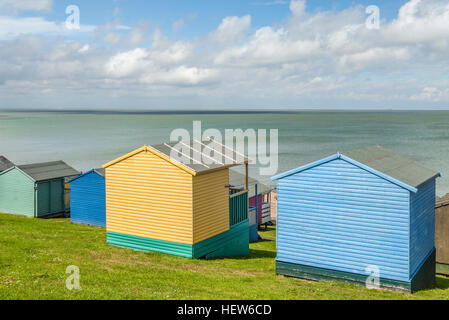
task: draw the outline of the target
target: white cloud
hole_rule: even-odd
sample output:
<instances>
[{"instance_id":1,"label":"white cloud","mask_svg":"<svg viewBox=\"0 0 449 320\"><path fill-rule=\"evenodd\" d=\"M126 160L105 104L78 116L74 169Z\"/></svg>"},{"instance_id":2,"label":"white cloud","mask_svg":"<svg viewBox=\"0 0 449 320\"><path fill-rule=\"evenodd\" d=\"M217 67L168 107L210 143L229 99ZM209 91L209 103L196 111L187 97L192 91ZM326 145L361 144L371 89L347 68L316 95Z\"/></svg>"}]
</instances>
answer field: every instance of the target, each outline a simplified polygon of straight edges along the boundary
<instances>
[{"instance_id":1,"label":"white cloud","mask_svg":"<svg viewBox=\"0 0 449 320\"><path fill-rule=\"evenodd\" d=\"M0 10L6 10L23 11L27 10L34 11L47 11L51 10L52 4L52 0L0 0Z\"/></svg>"},{"instance_id":2,"label":"white cloud","mask_svg":"<svg viewBox=\"0 0 449 320\"><path fill-rule=\"evenodd\" d=\"M83 32L93 32L96 27L87 25L81 25L81 30L70 30L66 28L65 23L60 22L50 21L40 17L18 17L0 16L0 40L16 38L21 35L37 34L58 35L68 35Z\"/></svg>"},{"instance_id":3,"label":"white cloud","mask_svg":"<svg viewBox=\"0 0 449 320\"><path fill-rule=\"evenodd\" d=\"M98 42L76 41L63 41L60 36L68 35L61 24L40 18L0 16L0 107L15 101L17 105L35 102L36 106L47 107L50 100L57 105L71 99L93 105L146 107L166 105L184 107L214 106L295 107L345 107L449 106L449 83L447 76L449 69L449 4L444 0L411 0L402 7L396 19L381 24L380 30L368 30L365 25L365 7L355 6L342 11L308 12L306 1L294 0L289 3L291 12L287 18L270 25L252 27L251 15L226 17L205 36L181 40L169 37L158 29L152 29L148 23L142 23L135 28L121 27L118 21L99 28L91 27L91 31L96 30Z\"/></svg>"},{"instance_id":4,"label":"white cloud","mask_svg":"<svg viewBox=\"0 0 449 320\"><path fill-rule=\"evenodd\" d=\"M391 48L376 48L368 49L365 51L347 55L343 55L340 59L339 64L339 68L344 72L351 72L390 64L394 62L403 61L409 60L411 56L407 48L398 47L396 48L389 47Z\"/></svg>"},{"instance_id":5,"label":"white cloud","mask_svg":"<svg viewBox=\"0 0 449 320\"><path fill-rule=\"evenodd\" d=\"M182 18L177 20L173 23L172 28L172 29L175 33L179 31L185 26L185 22Z\"/></svg>"},{"instance_id":6,"label":"white cloud","mask_svg":"<svg viewBox=\"0 0 449 320\"><path fill-rule=\"evenodd\" d=\"M427 88L423 88L422 92L418 94L412 95L411 98L412 100L423 101L431 101L436 102L440 101L443 97L445 94L446 96L449 94L449 90L447 89L444 91L434 87L425 87Z\"/></svg>"},{"instance_id":7,"label":"white cloud","mask_svg":"<svg viewBox=\"0 0 449 320\"><path fill-rule=\"evenodd\" d=\"M290 3L290 9L294 17L300 17L303 15L304 15L306 7L306 1L304 0L292 0Z\"/></svg>"},{"instance_id":8,"label":"white cloud","mask_svg":"<svg viewBox=\"0 0 449 320\"><path fill-rule=\"evenodd\" d=\"M429 0L425 1L419 0L411 0L400 9L398 18L381 30L385 39L399 43L412 44L420 42L426 42L449 38L449 2L442 0Z\"/></svg>"},{"instance_id":9,"label":"white cloud","mask_svg":"<svg viewBox=\"0 0 449 320\"><path fill-rule=\"evenodd\" d=\"M248 15L241 17L234 16L225 18L215 31L211 34L211 38L215 41L225 43L233 42L240 39L243 35L242 33L246 30L251 26L251 16Z\"/></svg>"},{"instance_id":10,"label":"white cloud","mask_svg":"<svg viewBox=\"0 0 449 320\"><path fill-rule=\"evenodd\" d=\"M133 50L121 53L114 56L108 61L106 65L106 72L115 77L127 77L132 75L141 70L148 63L144 60L148 56L148 52L144 49L138 48Z\"/></svg>"},{"instance_id":11,"label":"white cloud","mask_svg":"<svg viewBox=\"0 0 449 320\"><path fill-rule=\"evenodd\" d=\"M128 33L127 38L127 42L129 46L134 47L139 44L145 41L145 38L148 33L150 26L148 23L141 23L138 27L131 29Z\"/></svg>"},{"instance_id":12,"label":"white cloud","mask_svg":"<svg viewBox=\"0 0 449 320\"><path fill-rule=\"evenodd\" d=\"M213 69L202 69L194 67L181 66L173 69L161 70L147 74L142 78L142 82L150 84L156 84L160 85L163 84L172 85L191 86L204 84L214 80L216 73Z\"/></svg>"},{"instance_id":13,"label":"white cloud","mask_svg":"<svg viewBox=\"0 0 449 320\"><path fill-rule=\"evenodd\" d=\"M113 44L117 44L119 43L121 38L120 34L112 32L110 33L108 33L103 39L104 42Z\"/></svg>"}]
</instances>

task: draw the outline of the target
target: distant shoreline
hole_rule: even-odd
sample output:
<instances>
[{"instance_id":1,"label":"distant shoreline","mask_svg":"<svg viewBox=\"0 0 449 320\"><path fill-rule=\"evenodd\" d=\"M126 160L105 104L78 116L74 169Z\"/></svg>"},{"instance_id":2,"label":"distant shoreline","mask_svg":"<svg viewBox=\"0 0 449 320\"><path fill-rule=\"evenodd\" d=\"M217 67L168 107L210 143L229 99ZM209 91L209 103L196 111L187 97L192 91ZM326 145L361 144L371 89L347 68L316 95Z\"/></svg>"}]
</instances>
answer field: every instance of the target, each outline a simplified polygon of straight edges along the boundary
<instances>
[{"instance_id":1,"label":"distant shoreline","mask_svg":"<svg viewBox=\"0 0 449 320\"><path fill-rule=\"evenodd\" d=\"M222 115L245 114L287 114L310 113L385 113L389 112L393 113L416 112L414 113L427 112L449 112L449 109L433 109L429 110L415 109L366 109L362 110L354 109L301 109L287 110L283 109L249 110L179 110L128 110L124 111L120 110L83 109L4 109L0 109L0 113L42 113L77 114L89 114L132 115L204 115L211 114Z\"/></svg>"}]
</instances>

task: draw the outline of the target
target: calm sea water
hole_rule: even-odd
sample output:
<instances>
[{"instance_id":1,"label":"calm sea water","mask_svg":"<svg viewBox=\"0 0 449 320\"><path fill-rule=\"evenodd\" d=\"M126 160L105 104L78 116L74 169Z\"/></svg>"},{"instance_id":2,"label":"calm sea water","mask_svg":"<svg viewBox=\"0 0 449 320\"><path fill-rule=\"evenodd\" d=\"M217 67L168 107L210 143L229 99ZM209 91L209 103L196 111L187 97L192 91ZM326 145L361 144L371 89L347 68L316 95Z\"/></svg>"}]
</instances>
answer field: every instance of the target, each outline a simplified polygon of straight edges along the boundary
<instances>
[{"instance_id":1,"label":"calm sea water","mask_svg":"<svg viewBox=\"0 0 449 320\"><path fill-rule=\"evenodd\" d=\"M444 176L438 182L438 196L449 192L449 111L407 112L403 112L313 112L253 114L127 114L90 113L0 112L0 152L18 164L56 160L62 159L76 168L85 171L103 164L125 153L147 144L156 144L167 142L173 129L182 127L192 132L192 123L196 120L202 121L203 129L216 128L221 130L238 128L271 129L279 129L279 172L291 169L308 162L336 152L378 144L422 163L429 167L442 172ZM251 167L251 174L257 176L259 172L256 167ZM259 177L263 182L270 183L269 177Z\"/></svg>"}]
</instances>

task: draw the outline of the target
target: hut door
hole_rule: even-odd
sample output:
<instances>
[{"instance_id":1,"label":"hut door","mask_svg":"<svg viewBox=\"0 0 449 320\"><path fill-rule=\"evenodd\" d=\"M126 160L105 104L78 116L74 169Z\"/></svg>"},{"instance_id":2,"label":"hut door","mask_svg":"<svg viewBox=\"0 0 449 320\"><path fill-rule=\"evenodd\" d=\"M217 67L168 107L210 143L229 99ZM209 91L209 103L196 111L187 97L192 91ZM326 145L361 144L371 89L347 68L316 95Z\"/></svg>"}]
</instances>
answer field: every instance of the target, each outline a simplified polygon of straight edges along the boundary
<instances>
[{"instance_id":1,"label":"hut door","mask_svg":"<svg viewBox=\"0 0 449 320\"><path fill-rule=\"evenodd\" d=\"M38 185L38 189L37 193L38 195L37 212L38 212L37 216L40 217L44 216L50 213L50 182L46 181L48 182L40 182Z\"/></svg>"}]
</instances>

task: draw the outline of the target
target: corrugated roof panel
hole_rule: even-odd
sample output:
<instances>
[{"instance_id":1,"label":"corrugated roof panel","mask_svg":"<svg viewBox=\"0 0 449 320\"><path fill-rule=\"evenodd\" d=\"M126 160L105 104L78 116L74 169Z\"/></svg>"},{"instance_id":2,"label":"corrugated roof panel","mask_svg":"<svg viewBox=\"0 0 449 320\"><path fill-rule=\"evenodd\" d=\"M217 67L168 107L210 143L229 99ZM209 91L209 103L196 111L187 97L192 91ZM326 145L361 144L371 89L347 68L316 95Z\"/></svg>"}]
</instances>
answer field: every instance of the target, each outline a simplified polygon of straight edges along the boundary
<instances>
[{"instance_id":1,"label":"corrugated roof panel","mask_svg":"<svg viewBox=\"0 0 449 320\"><path fill-rule=\"evenodd\" d=\"M56 161L54 162L50 162L25 165L18 166L19 170L20 169L32 178L37 181L42 181L60 178L71 177L82 174L76 170L62 161Z\"/></svg>"},{"instance_id":2,"label":"corrugated roof panel","mask_svg":"<svg viewBox=\"0 0 449 320\"><path fill-rule=\"evenodd\" d=\"M150 146L154 149L165 156L170 158L173 160L178 159L182 159L187 161L178 161L184 166L197 173L205 172L221 168L230 167L247 163L250 161L248 157L212 139L208 141L201 141L181 142L165 143L160 145ZM176 154L176 158L172 156Z\"/></svg>"}]
</instances>

